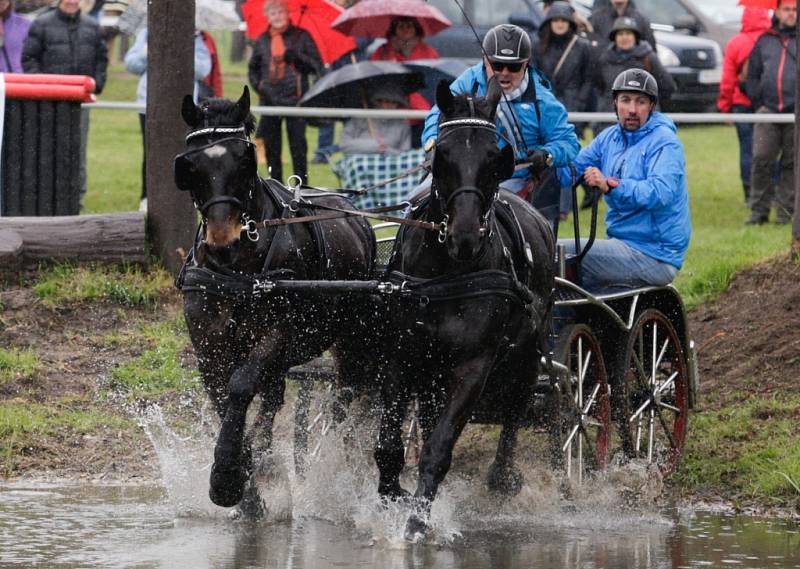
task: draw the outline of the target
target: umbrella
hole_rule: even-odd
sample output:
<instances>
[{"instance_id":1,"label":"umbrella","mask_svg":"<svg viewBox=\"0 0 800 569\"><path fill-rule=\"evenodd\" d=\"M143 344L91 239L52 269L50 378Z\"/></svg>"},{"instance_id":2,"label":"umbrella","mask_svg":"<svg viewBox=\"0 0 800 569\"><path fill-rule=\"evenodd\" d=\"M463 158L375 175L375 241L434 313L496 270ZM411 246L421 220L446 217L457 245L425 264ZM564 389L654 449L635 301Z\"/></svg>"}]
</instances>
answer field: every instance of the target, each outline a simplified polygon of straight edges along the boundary
<instances>
[{"instance_id":1,"label":"umbrella","mask_svg":"<svg viewBox=\"0 0 800 569\"><path fill-rule=\"evenodd\" d=\"M463 73L470 66L462 60L456 59L449 58L445 59L435 59L411 60L403 62L403 65L413 71L421 73L424 79L425 87L419 91L422 96L431 103L435 101L435 96L436 88L440 80L444 80L451 82Z\"/></svg>"},{"instance_id":2,"label":"umbrella","mask_svg":"<svg viewBox=\"0 0 800 569\"><path fill-rule=\"evenodd\" d=\"M440 10L422 0L363 0L349 8L331 24L333 28L349 35L372 38L385 37L393 19L400 17L406 17L415 18L421 26L426 36L430 36L453 25Z\"/></svg>"},{"instance_id":3,"label":"umbrella","mask_svg":"<svg viewBox=\"0 0 800 569\"><path fill-rule=\"evenodd\" d=\"M365 61L345 66L324 76L314 84L298 103L302 106L311 107L359 108L365 107L365 97L369 92L371 88L394 84L406 94L412 93L422 87L423 79L421 74L410 70L403 65L395 62L371 61Z\"/></svg>"},{"instance_id":4,"label":"umbrella","mask_svg":"<svg viewBox=\"0 0 800 569\"><path fill-rule=\"evenodd\" d=\"M227 0L195 0L195 29L209 31L238 31L242 22L235 9L234 2ZM121 32L131 35L135 35L147 25L147 0L130 0L128 6L120 16L118 22L118 26Z\"/></svg>"},{"instance_id":5,"label":"umbrella","mask_svg":"<svg viewBox=\"0 0 800 569\"><path fill-rule=\"evenodd\" d=\"M738 4L744 7L765 9L769 9L773 10L777 8L778 0L739 0Z\"/></svg>"},{"instance_id":6,"label":"umbrella","mask_svg":"<svg viewBox=\"0 0 800 569\"><path fill-rule=\"evenodd\" d=\"M331 64L343 55L355 49L356 45L355 39L330 28L332 22L343 12L343 8L328 0L286 0L292 24L305 30L311 35L325 64ZM241 10L247 25L247 34L249 38L256 39L268 30L269 24L263 9L265 0L248 0L241 5Z\"/></svg>"}]
</instances>

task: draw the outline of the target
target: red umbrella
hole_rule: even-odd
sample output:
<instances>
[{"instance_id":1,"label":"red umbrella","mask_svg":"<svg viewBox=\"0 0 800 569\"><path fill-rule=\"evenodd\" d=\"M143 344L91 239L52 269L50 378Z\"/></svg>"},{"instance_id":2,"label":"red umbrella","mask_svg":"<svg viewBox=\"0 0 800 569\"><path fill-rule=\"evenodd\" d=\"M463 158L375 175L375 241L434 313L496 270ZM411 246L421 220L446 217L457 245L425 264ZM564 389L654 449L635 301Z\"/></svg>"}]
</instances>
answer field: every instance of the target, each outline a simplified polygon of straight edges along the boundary
<instances>
[{"instance_id":1,"label":"red umbrella","mask_svg":"<svg viewBox=\"0 0 800 569\"><path fill-rule=\"evenodd\" d=\"M738 4L744 7L764 9L768 9L773 10L777 8L778 0L739 0Z\"/></svg>"},{"instance_id":2,"label":"red umbrella","mask_svg":"<svg viewBox=\"0 0 800 569\"><path fill-rule=\"evenodd\" d=\"M373 38L385 37L391 22L394 18L401 17L415 18L420 24L426 36L430 36L453 25L440 10L422 0L363 0L344 11L332 24L333 28L349 35Z\"/></svg>"},{"instance_id":3,"label":"red umbrella","mask_svg":"<svg viewBox=\"0 0 800 569\"><path fill-rule=\"evenodd\" d=\"M345 11L333 2L326 0L286 0L292 24L305 30L311 35L317 47L324 62L330 64L346 53L356 48L356 44L354 38L332 29L330 24ZM269 23L263 9L266 0L248 0L240 6L247 26L247 34L249 38L256 39L268 29Z\"/></svg>"}]
</instances>

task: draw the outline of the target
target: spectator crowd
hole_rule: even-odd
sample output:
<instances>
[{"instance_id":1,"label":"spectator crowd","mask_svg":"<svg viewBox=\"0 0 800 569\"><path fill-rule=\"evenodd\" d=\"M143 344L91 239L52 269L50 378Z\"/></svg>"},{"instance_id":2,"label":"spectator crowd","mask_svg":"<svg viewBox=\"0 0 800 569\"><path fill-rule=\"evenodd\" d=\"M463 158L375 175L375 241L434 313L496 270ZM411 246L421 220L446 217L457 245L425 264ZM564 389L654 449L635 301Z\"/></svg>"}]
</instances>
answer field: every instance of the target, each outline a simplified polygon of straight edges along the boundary
<instances>
[{"instance_id":1,"label":"spectator crowd","mask_svg":"<svg viewBox=\"0 0 800 569\"><path fill-rule=\"evenodd\" d=\"M650 22L636 7L635 0L595 0L591 15L586 19L566 0L544 0L544 21L530 39L531 53L528 64L540 73L548 89L568 112L615 111L611 86L622 71L642 68L655 78L659 88L658 105L668 102L677 85L660 61ZM264 13L270 25L251 45L247 77L263 106L296 106L317 77L362 60L406 62L439 58L438 52L426 42L425 30L414 17L394 17L380 42L358 37L355 49L326 66L310 33L290 21L288 0L264 0ZM108 43L113 35L98 21L105 11L125 10L125 0L52 0L50 8L32 21L15 13L15 0L0 0L0 72L78 74L94 77L99 94L104 88L109 57ZM727 46L717 109L725 113L794 113L796 0L778 0L775 11L747 8L743 12L741 32ZM745 201L752 212L747 224L765 224L774 204L777 208L776 223L790 222L794 204L793 124L740 124L736 126L740 147L740 174ZM315 164L329 161L333 153L391 156L421 150L423 122L356 119L346 122L337 145L332 124L320 124ZM287 133L292 172L307 183L309 154L304 118L262 116L257 131L265 152L271 176L284 181L282 132ZM195 50L195 99L223 95L220 65L212 36L198 29ZM405 93L386 85L364 95L364 106L386 109L430 109L433 103L419 92ZM145 102L147 69L147 29L140 31L124 59L127 70L140 77L136 100ZM90 114L84 110L81 125L84 140L80 148L81 199L86 189L85 163ZM359 0L335 0L342 8L349 8ZM587 124L576 127L578 138L585 137ZM569 209L569 202L561 200L562 217ZM592 125L595 137L607 125ZM142 199L146 198L143 164ZM141 120L144 141L144 114Z\"/></svg>"}]
</instances>

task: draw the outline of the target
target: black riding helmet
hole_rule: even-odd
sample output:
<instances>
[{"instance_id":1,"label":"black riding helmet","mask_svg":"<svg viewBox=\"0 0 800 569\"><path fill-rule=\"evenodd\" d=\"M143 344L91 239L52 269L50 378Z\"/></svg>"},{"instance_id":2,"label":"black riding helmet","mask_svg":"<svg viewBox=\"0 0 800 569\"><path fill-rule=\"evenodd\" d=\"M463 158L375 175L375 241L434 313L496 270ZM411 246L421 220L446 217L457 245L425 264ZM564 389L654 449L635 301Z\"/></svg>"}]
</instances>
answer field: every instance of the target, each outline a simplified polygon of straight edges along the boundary
<instances>
[{"instance_id":1,"label":"black riding helmet","mask_svg":"<svg viewBox=\"0 0 800 569\"><path fill-rule=\"evenodd\" d=\"M616 98L616 95L621 92L639 92L648 95L655 104L658 100L658 85L654 76L645 70L637 68L631 68L623 71L616 77L612 86L612 97Z\"/></svg>"},{"instance_id":2,"label":"black riding helmet","mask_svg":"<svg viewBox=\"0 0 800 569\"><path fill-rule=\"evenodd\" d=\"M539 29L540 35L549 25L550 21L559 18L568 21L573 32L577 32L577 26L574 15L574 10L568 2L560 0L558 0L551 3L546 15Z\"/></svg>"},{"instance_id":3,"label":"black riding helmet","mask_svg":"<svg viewBox=\"0 0 800 569\"><path fill-rule=\"evenodd\" d=\"M636 38L637 44L641 39L641 32L635 19L627 16L623 16L615 19L612 27L609 33L609 41L614 42L616 33L624 30L633 32Z\"/></svg>"},{"instance_id":4,"label":"black riding helmet","mask_svg":"<svg viewBox=\"0 0 800 569\"><path fill-rule=\"evenodd\" d=\"M519 63L524 63L530 60L532 53L531 41L527 32L518 26L509 24L503 24L494 27L488 31L483 41L483 49L490 62Z\"/></svg>"}]
</instances>

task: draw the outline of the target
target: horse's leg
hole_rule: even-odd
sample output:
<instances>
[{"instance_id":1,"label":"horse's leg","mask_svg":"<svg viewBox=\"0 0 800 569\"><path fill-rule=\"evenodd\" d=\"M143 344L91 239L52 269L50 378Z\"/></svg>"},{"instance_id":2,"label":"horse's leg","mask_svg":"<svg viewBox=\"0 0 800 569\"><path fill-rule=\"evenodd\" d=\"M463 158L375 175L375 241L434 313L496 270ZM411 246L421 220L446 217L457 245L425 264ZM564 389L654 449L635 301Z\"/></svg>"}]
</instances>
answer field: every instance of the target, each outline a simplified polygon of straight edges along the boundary
<instances>
[{"instance_id":1,"label":"horse's leg","mask_svg":"<svg viewBox=\"0 0 800 569\"><path fill-rule=\"evenodd\" d=\"M250 457L249 461L252 472L245 486L244 494L239 504L240 511L247 519L256 519L262 517L264 513L264 505L258 490L260 478L267 473L269 468L266 461L272 442L274 419L284 402L285 386L285 380L281 379L270 384L267 378L263 378L262 385L269 386L261 392L261 405L252 428L245 437L243 452Z\"/></svg>"},{"instance_id":2,"label":"horse's leg","mask_svg":"<svg viewBox=\"0 0 800 569\"><path fill-rule=\"evenodd\" d=\"M430 513L431 504L436 495L439 486L451 466L453 447L467 423L483 388L494 359L492 354L482 354L456 366L451 373L449 395L438 421L422 449L419 462L418 484L414 497L416 504L416 511L408 520L406 528L406 539L414 539L418 536L424 537L428 530L427 520Z\"/></svg>"},{"instance_id":3,"label":"horse's leg","mask_svg":"<svg viewBox=\"0 0 800 569\"><path fill-rule=\"evenodd\" d=\"M385 379L382 386L381 395L382 404L380 429L378 444L374 453L375 460L379 470L379 480L378 491L380 496L391 499L400 499L408 496L408 492L402 489L399 479L405 464L404 449L402 437L402 427L409 401L409 394L399 373L395 372Z\"/></svg>"},{"instance_id":4,"label":"horse's leg","mask_svg":"<svg viewBox=\"0 0 800 569\"><path fill-rule=\"evenodd\" d=\"M276 341L265 338L260 345L255 348L247 361L232 373L229 383L226 410L215 449L215 459L210 478L210 498L217 505L227 507L235 506L242 499L243 487L250 474L249 454L243 456L242 449L247 410L253 398L260 390L262 379L267 370L272 370L272 364L281 352Z\"/></svg>"},{"instance_id":5,"label":"horse's leg","mask_svg":"<svg viewBox=\"0 0 800 569\"><path fill-rule=\"evenodd\" d=\"M504 406L506 411L496 453L495 459L489 470L487 484L491 491L507 496L513 496L519 493L524 482L524 478L521 472L515 465L517 437L518 431L525 420L527 411L531 400L533 380L526 378L518 382L518 389L513 389L509 393Z\"/></svg>"}]
</instances>

